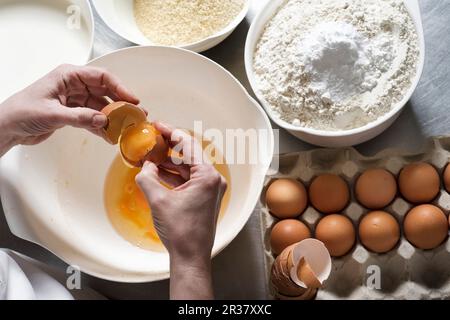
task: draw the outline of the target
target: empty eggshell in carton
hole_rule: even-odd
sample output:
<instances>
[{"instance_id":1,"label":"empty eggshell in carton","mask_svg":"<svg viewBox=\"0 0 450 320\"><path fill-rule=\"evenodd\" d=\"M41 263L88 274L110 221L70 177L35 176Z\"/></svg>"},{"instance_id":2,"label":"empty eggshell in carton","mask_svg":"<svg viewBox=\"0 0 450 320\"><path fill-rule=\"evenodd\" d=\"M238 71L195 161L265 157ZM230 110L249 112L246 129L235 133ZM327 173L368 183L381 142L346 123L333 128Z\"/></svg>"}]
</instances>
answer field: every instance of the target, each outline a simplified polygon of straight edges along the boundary
<instances>
[{"instance_id":1,"label":"empty eggshell in carton","mask_svg":"<svg viewBox=\"0 0 450 320\"><path fill-rule=\"evenodd\" d=\"M292 245L284 250L276 259L272 266L271 275L271 285L275 290L275 294L278 298L283 299L288 297L300 299L307 291L307 289L296 284L290 279L290 266L292 266L291 257L292 248L296 245Z\"/></svg>"},{"instance_id":2,"label":"empty eggshell in carton","mask_svg":"<svg viewBox=\"0 0 450 320\"><path fill-rule=\"evenodd\" d=\"M422 250L407 240L404 232L403 223L406 217L417 204L408 201L398 192L394 200L382 209L393 216L401 227L400 241L387 253L379 254L372 252L358 240L355 246L343 257L333 259L334 270L327 281L317 293L315 299L450 299L450 269L446 267L450 264L450 241L448 237L437 248L430 250ZM372 156L363 156L354 148L338 149L321 149L283 155L279 156L280 171L265 178L267 183L282 178L292 178L297 179L306 186L310 186L315 177L324 174L333 174L341 176L353 190L359 177L368 169L386 169L397 178L404 167L413 163L429 163L437 170L443 181L438 195L428 203L441 209L450 223L448 213L450 209L450 192L446 188L444 171L447 171L447 180L450 181L450 165L450 137L431 138L418 152L407 153L402 150L389 149ZM260 204L263 212L261 219L264 234L267 271L269 275L274 258L269 241L270 230L276 221L265 206L263 197ZM359 226L361 220L372 210L359 203L352 191L349 205L340 213L352 221L355 226ZM313 231L324 216L310 203L304 213L298 219L309 227ZM377 265L383 274L382 288L378 290L368 289L365 285L369 267ZM283 296L278 293L273 295L275 298L300 299L296 297ZM299 275L294 273L288 277L295 284L294 279L299 280ZM317 276L311 261L305 260ZM302 287L297 285L297 289Z\"/></svg>"},{"instance_id":3,"label":"empty eggshell in carton","mask_svg":"<svg viewBox=\"0 0 450 320\"><path fill-rule=\"evenodd\" d=\"M278 298L284 300L306 300L313 299L317 292L329 275L331 271L331 258L323 243L314 239L306 239L285 249L277 258L272 267L271 279L271 283L275 290Z\"/></svg>"},{"instance_id":4,"label":"empty eggshell in carton","mask_svg":"<svg viewBox=\"0 0 450 320\"><path fill-rule=\"evenodd\" d=\"M310 288L319 289L328 278L330 276L332 263L330 255L324 244L320 241L315 239L307 239L294 246L292 253L292 259L294 264L290 271L290 275L293 281L300 286Z\"/></svg>"}]
</instances>

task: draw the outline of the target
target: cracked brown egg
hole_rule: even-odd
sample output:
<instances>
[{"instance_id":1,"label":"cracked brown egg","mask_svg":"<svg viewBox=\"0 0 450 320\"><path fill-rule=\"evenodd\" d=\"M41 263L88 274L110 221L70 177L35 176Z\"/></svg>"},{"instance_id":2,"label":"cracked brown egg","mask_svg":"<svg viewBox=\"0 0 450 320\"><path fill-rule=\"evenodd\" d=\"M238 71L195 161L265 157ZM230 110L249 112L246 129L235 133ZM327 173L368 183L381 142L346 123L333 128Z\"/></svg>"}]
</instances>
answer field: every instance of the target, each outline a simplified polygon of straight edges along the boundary
<instances>
[{"instance_id":1,"label":"cracked brown egg","mask_svg":"<svg viewBox=\"0 0 450 320\"><path fill-rule=\"evenodd\" d=\"M151 161L158 165L165 161L168 157L169 153L169 147L155 127L147 121L147 116L143 110L137 106L126 102L115 102L103 108L102 112L107 116L108 120L107 126L104 129L104 134L107 140L113 144L119 144L122 157L125 163L131 167L142 167L145 161Z\"/></svg>"},{"instance_id":2,"label":"cracked brown egg","mask_svg":"<svg viewBox=\"0 0 450 320\"><path fill-rule=\"evenodd\" d=\"M142 167L147 160L159 165L164 162L168 158L169 152L169 148L160 133L156 130L154 126L148 122L143 122L131 126L123 130L120 140L120 148L122 156L127 163L134 167Z\"/></svg>"},{"instance_id":3,"label":"cracked brown egg","mask_svg":"<svg viewBox=\"0 0 450 320\"><path fill-rule=\"evenodd\" d=\"M431 165L427 163L412 163L401 170L399 177L399 188L402 195L406 200L416 204L421 204L431 202L438 194L440 190L440 178L436 169Z\"/></svg>"},{"instance_id":4,"label":"cracked brown egg","mask_svg":"<svg viewBox=\"0 0 450 320\"><path fill-rule=\"evenodd\" d=\"M290 272L294 265L292 254L295 244L293 244L283 250L279 256L276 259L272 266L270 278L271 287L275 290L275 295L278 299L285 300L310 300L314 298L317 292L317 290L321 285L320 281L317 278L310 266L304 261L299 265L297 270L298 276L305 284L311 285L311 287L304 288L296 284L292 279L290 275Z\"/></svg>"}]
</instances>

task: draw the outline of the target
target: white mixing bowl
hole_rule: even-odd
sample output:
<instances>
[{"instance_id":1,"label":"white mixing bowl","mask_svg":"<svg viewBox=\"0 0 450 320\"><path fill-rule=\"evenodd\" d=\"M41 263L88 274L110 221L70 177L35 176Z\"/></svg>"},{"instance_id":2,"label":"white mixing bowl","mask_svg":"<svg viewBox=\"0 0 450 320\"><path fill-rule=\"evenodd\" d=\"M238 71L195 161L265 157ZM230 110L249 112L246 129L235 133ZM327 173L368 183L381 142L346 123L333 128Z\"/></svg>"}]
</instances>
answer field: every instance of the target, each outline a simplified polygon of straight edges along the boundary
<instances>
[{"instance_id":1,"label":"white mixing bowl","mask_svg":"<svg viewBox=\"0 0 450 320\"><path fill-rule=\"evenodd\" d=\"M134 0L92 0L95 8L102 19L112 30L123 38L139 45L154 45L140 30L136 23L134 16ZM236 18L227 26L219 32L207 38L188 45L181 46L181 48L187 49L196 52L203 52L217 45L226 39L237 27L243 20L249 11L250 5L250 0L246 0L244 8Z\"/></svg>"},{"instance_id":2,"label":"white mixing bowl","mask_svg":"<svg viewBox=\"0 0 450 320\"><path fill-rule=\"evenodd\" d=\"M417 65L417 72L410 88L402 100L397 103L389 112L375 121L359 128L343 131L332 131L318 130L295 126L273 116L270 106L258 89L257 83L255 79L253 65L255 49L268 21L272 18L279 8L287 0L270 0L260 12L251 25L246 42L245 55L245 64L248 77L253 90L266 111L274 122L279 126L283 128L296 137L311 144L326 147L342 147L353 146L367 141L379 135L393 124L411 97L419 82L423 71L425 58L425 43L420 11L418 0L405 0L405 4L413 19L419 37L420 55Z\"/></svg>"},{"instance_id":3,"label":"white mixing bowl","mask_svg":"<svg viewBox=\"0 0 450 320\"><path fill-rule=\"evenodd\" d=\"M104 206L104 184L108 169L118 152L117 146L112 146L88 132L66 127L43 144L33 147L16 147L0 160L1 179L0 194L8 224L15 235L43 246L68 263L79 266L82 271L100 278L124 282L144 282L165 279L169 274L169 258L167 253L146 251L130 244L118 235L108 219ZM269 133L266 138L259 141L260 161L255 165L231 165L231 198L224 216L218 227L213 254L217 254L236 237L248 220L259 198L266 172L272 159L274 143L270 122L263 110L248 94L242 86L229 72L207 58L186 50L161 47L135 47L118 51L94 60L90 65L106 68L121 78L127 87L134 91L148 109L151 118L167 122L179 127L191 129L195 120L203 120L204 129L216 128L223 132L228 129L262 129Z\"/></svg>"},{"instance_id":4,"label":"white mixing bowl","mask_svg":"<svg viewBox=\"0 0 450 320\"><path fill-rule=\"evenodd\" d=\"M0 39L3 44L0 54L0 103L13 94L29 85L62 63L83 64L91 59L94 41L94 22L92 9L88 0L4 0L0 0Z\"/></svg>"}]
</instances>

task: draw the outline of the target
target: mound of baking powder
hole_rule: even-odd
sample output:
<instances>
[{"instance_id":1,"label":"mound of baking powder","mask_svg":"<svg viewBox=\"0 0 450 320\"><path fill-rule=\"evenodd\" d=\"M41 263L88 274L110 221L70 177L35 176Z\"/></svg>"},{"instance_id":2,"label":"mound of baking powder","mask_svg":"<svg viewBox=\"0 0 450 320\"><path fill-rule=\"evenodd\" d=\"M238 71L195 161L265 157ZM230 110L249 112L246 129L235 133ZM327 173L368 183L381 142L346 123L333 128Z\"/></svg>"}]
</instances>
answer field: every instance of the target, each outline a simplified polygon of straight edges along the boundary
<instances>
[{"instance_id":1,"label":"mound of baking powder","mask_svg":"<svg viewBox=\"0 0 450 320\"><path fill-rule=\"evenodd\" d=\"M411 85L411 80L415 76L419 52L418 39L414 24L401 0L320 0L316 1L304 0L288 0L267 25L256 48L254 66L258 88L272 109L275 116L294 125L325 130L346 130L363 126L375 120L392 109L393 105L402 99Z\"/></svg>"}]
</instances>

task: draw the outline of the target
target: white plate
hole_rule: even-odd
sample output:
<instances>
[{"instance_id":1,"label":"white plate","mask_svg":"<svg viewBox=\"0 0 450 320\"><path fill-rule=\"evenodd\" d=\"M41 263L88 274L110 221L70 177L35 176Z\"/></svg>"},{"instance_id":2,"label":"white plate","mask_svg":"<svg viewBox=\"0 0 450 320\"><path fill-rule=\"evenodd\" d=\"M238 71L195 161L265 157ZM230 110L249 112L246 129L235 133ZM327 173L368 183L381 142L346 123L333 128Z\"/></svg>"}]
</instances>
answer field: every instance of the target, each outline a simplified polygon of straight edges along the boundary
<instances>
[{"instance_id":1,"label":"white plate","mask_svg":"<svg viewBox=\"0 0 450 320\"><path fill-rule=\"evenodd\" d=\"M367 141L377 136L390 127L399 116L414 92L421 78L425 61L425 42L422 22L419 4L418 0L404 0L406 6L415 24L419 39L420 55L417 64L417 72L408 91L402 100L397 103L390 111L375 121L359 128L343 131L327 131L295 126L276 117L272 116L272 111L269 105L259 90L254 76L253 61L256 46L264 30L267 23L286 0L270 0L254 20L251 26L247 37L245 51L245 63L247 75L250 83L255 94L273 121L279 126L283 128L296 137L311 144L326 147L344 147L356 145Z\"/></svg>"},{"instance_id":2,"label":"white plate","mask_svg":"<svg viewBox=\"0 0 450 320\"><path fill-rule=\"evenodd\" d=\"M169 258L166 253L150 252L131 245L118 235L110 223L103 204L103 188L107 171L118 152L117 146L110 146L102 140L84 131L67 128L58 132L47 142L35 147L17 147L4 156L0 164L1 180L0 193L6 217L13 233L20 237L37 243L51 251L68 263L78 265L85 272L104 279L126 282L143 282L168 278ZM270 122L263 110L248 94L239 82L221 66L202 56L182 49L159 47L134 47L112 53L93 61L90 65L107 68L122 79L127 87L131 88L148 108L151 118L169 122L179 127L192 129L194 120L203 120L205 129L216 128L223 132L227 129L262 129L269 133L266 139L259 138L260 160L257 165L230 165L231 181L231 200L223 218L218 227L213 254L217 254L233 240L247 222L259 198L266 172L272 159L274 143Z\"/></svg>"},{"instance_id":3,"label":"white plate","mask_svg":"<svg viewBox=\"0 0 450 320\"><path fill-rule=\"evenodd\" d=\"M92 0L95 8L102 19L112 30L123 38L139 45L154 45L140 30L136 23L134 16L134 0ZM251 0L246 0L245 6L239 15L225 28L216 34L197 42L179 47L196 52L203 52L217 45L226 39L237 27L243 20L249 11Z\"/></svg>"},{"instance_id":4,"label":"white plate","mask_svg":"<svg viewBox=\"0 0 450 320\"><path fill-rule=\"evenodd\" d=\"M2 46L0 53L0 103L14 93L22 89L47 73L57 66L62 63L83 64L90 60L93 44L94 28L93 17L89 2L85 0L0 0L0 39ZM70 23L80 21L79 27ZM75 15L79 14L79 18Z\"/></svg>"}]
</instances>

